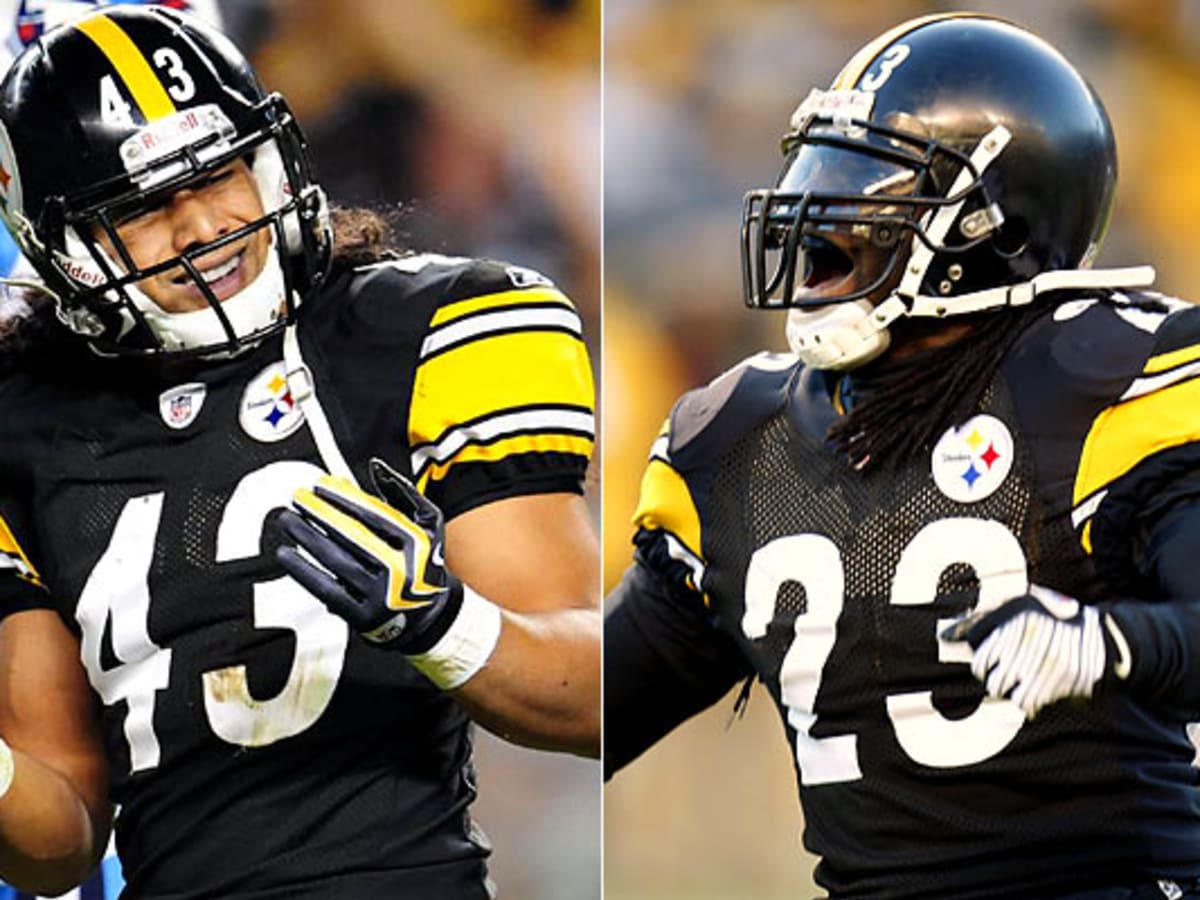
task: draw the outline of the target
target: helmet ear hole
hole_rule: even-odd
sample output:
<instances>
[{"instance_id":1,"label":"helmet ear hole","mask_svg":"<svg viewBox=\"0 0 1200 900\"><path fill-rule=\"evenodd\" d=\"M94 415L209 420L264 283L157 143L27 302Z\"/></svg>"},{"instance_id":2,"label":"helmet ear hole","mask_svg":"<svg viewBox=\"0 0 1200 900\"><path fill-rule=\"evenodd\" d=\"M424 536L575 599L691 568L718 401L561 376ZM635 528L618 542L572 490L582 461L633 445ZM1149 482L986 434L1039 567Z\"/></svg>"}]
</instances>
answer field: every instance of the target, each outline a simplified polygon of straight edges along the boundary
<instances>
[{"instance_id":1,"label":"helmet ear hole","mask_svg":"<svg viewBox=\"0 0 1200 900\"><path fill-rule=\"evenodd\" d=\"M1028 245L1030 234L1030 229L1024 218L1016 217L1006 219L992 238L992 244L998 254L1006 258L1013 258L1025 251Z\"/></svg>"}]
</instances>

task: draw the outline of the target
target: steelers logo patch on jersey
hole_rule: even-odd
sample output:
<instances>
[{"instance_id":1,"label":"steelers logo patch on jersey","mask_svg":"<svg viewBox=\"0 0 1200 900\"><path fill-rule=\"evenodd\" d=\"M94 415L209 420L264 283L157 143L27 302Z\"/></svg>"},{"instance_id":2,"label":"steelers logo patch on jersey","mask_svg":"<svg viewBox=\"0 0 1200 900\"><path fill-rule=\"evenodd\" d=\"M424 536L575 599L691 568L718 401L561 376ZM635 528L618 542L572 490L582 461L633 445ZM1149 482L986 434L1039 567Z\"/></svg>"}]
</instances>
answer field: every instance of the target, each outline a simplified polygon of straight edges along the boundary
<instances>
[{"instance_id":1,"label":"steelers logo patch on jersey","mask_svg":"<svg viewBox=\"0 0 1200 900\"><path fill-rule=\"evenodd\" d=\"M283 440L295 432L304 421L303 413L288 384L284 362L280 361L270 365L249 382L242 398L239 415L239 421L244 431L255 440L267 443Z\"/></svg>"},{"instance_id":2,"label":"steelers logo patch on jersey","mask_svg":"<svg viewBox=\"0 0 1200 900\"><path fill-rule=\"evenodd\" d=\"M932 475L939 490L949 498L961 503L973 503L990 496L1004 481L1012 467L1014 452L1012 435L1004 423L991 415L977 415L960 426L947 430L939 440L933 451L931 462Z\"/></svg>"}]
</instances>

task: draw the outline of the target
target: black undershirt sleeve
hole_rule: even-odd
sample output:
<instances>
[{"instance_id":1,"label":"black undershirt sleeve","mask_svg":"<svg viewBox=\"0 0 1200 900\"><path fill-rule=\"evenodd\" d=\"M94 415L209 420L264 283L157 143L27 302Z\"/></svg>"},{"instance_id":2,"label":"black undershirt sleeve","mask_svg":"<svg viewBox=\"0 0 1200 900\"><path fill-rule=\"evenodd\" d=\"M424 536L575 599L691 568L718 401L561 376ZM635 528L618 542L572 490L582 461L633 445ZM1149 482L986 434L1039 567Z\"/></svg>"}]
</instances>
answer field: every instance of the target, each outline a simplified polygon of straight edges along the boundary
<instances>
[{"instance_id":1,"label":"black undershirt sleeve","mask_svg":"<svg viewBox=\"0 0 1200 900\"><path fill-rule=\"evenodd\" d=\"M608 598L604 629L604 757L605 779L611 776L684 721L717 701L751 671L730 637L715 628L699 594L678 589L639 562L634 564Z\"/></svg>"},{"instance_id":2,"label":"black undershirt sleeve","mask_svg":"<svg viewBox=\"0 0 1200 900\"><path fill-rule=\"evenodd\" d=\"M1118 601L1112 608L1112 616L1131 645L1132 664L1127 690L1156 707L1173 707L1189 718L1200 717L1200 498L1192 498L1165 511L1147 532L1140 553L1142 574L1153 584L1160 599Z\"/></svg>"}]
</instances>

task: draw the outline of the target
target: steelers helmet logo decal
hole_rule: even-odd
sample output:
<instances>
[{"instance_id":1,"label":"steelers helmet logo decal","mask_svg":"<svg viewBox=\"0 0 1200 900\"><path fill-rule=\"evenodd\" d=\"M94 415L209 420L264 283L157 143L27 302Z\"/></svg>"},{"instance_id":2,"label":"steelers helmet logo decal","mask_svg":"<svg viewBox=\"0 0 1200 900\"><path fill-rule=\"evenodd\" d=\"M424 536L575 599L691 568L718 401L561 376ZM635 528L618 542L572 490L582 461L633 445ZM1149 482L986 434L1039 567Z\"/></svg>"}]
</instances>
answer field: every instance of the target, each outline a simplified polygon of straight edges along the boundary
<instances>
[{"instance_id":1,"label":"steelers helmet logo decal","mask_svg":"<svg viewBox=\"0 0 1200 900\"><path fill-rule=\"evenodd\" d=\"M249 436L261 442L268 443L283 440L295 432L305 421L298 402L290 390L283 361L279 361L268 366L248 384L241 401L239 419L242 428Z\"/></svg>"},{"instance_id":2,"label":"steelers helmet logo decal","mask_svg":"<svg viewBox=\"0 0 1200 900\"><path fill-rule=\"evenodd\" d=\"M932 476L939 490L951 499L961 503L977 502L989 496L997 490L1010 472L1014 457L1013 438L1006 425L991 415L977 415L960 426L947 430L939 440L933 451L931 463Z\"/></svg>"}]
</instances>

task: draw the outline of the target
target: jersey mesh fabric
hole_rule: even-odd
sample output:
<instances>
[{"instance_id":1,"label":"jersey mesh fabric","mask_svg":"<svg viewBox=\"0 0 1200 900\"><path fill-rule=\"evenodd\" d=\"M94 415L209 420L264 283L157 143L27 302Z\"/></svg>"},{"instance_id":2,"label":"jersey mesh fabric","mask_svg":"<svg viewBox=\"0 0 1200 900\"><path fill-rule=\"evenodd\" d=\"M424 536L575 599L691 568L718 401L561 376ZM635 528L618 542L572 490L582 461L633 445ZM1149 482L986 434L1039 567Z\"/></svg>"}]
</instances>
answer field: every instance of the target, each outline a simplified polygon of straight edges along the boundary
<instances>
[{"instance_id":1,"label":"jersey mesh fabric","mask_svg":"<svg viewBox=\"0 0 1200 900\"><path fill-rule=\"evenodd\" d=\"M1031 455L1018 433L1013 468L994 493L972 504L957 503L936 488L928 451L892 472L855 472L792 424L784 410L734 442L716 465L704 526L709 594L721 626L739 639L780 708L793 744L798 738L780 694L785 655L795 640L795 620L812 605L804 584L828 581L812 560L796 559L778 591L764 638L750 642L741 632L747 567L753 553L779 537L820 534L838 549L846 585L834 645L821 670L811 737L856 736L859 778L801 786L806 845L823 857L815 875L837 897L1033 897L1091 884L1115 883L1149 867L1184 875L1194 855L1186 846L1196 835L1195 800L1180 782L1181 732L1125 705L1058 703L1019 727L1004 747L967 764L928 764L914 760L899 741L887 702L918 691L930 691L934 714L955 723L978 711L984 694L963 663L938 662L938 624L975 606L981 584L971 565L950 555L940 572L930 574L936 597L891 597L897 565L921 530L933 525L955 542L953 518L999 522L1021 543L1030 578L1085 597L1094 587L1094 573L1056 512L1064 504L1040 499ZM981 407L1016 434L1011 402L998 380ZM1157 781L1168 770L1172 785Z\"/></svg>"}]
</instances>

